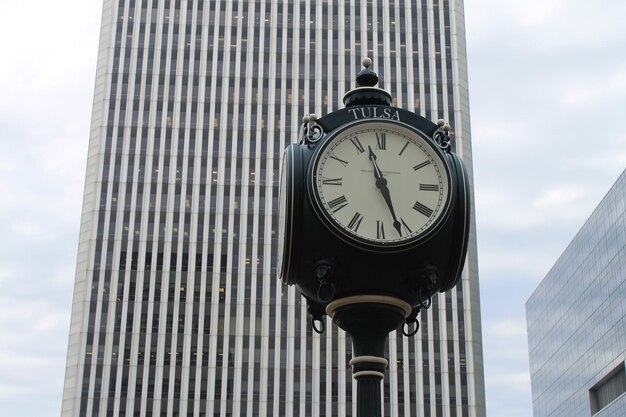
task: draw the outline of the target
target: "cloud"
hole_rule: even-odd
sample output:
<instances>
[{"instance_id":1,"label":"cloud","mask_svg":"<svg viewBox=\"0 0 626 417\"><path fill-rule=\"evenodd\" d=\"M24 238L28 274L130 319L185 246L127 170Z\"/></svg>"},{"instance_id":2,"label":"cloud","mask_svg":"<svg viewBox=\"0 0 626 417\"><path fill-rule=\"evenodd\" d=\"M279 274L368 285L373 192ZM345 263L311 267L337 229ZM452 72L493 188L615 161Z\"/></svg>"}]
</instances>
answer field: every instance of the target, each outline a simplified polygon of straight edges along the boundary
<instances>
[{"instance_id":1,"label":"cloud","mask_svg":"<svg viewBox=\"0 0 626 417\"><path fill-rule=\"evenodd\" d=\"M567 51L578 50L581 55L591 46L623 42L625 30L621 21L626 11L626 7L621 0L600 0L594 3L593 7L589 7L589 3L582 0L529 0L522 2L511 0L494 1L490 0L470 0L465 2L465 9L468 23L468 34L484 45L499 43L505 44L515 49L522 48L540 52L556 51L560 53Z\"/></svg>"},{"instance_id":2,"label":"cloud","mask_svg":"<svg viewBox=\"0 0 626 417\"><path fill-rule=\"evenodd\" d=\"M561 87L561 103L566 109L579 110L592 109L600 105L605 106L609 103L626 98L626 66L617 68L607 65L604 71L581 78L571 79L566 80ZM609 126L613 125L612 120L603 120Z\"/></svg>"},{"instance_id":3,"label":"cloud","mask_svg":"<svg viewBox=\"0 0 626 417\"><path fill-rule=\"evenodd\" d=\"M626 106L626 56L617 52L626 50L626 27L621 21L626 13L626 3L618 0L600 0L591 6L582 0L530 0L526 2L482 0L467 0L465 4L469 66L474 173L488 414L511 417L532 416L532 408L525 328L525 302L626 166L626 133L619 128Z\"/></svg>"},{"instance_id":4,"label":"cloud","mask_svg":"<svg viewBox=\"0 0 626 417\"><path fill-rule=\"evenodd\" d=\"M500 337L515 338L518 340L526 340L526 325L525 321L515 320L508 318L500 318L502 319L489 320L484 327L487 334L496 335Z\"/></svg>"},{"instance_id":5,"label":"cloud","mask_svg":"<svg viewBox=\"0 0 626 417\"><path fill-rule=\"evenodd\" d=\"M529 415L531 395L530 390L530 374L528 368L528 353L526 339L526 326L525 321L508 315L496 319L483 318L483 330L485 365L485 377L488 388L487 393L488 410L498 410L497 415L521 417Z\"/></svg>"},{"instance_id":6,"label":"cloud","mask_svg":"<svg viewBox=\"0 0 626 417\"><path fill-rule=\"evenodd\" d=\"M0 344L0 366L3 375L0 379L0 385L5 386L11 385L11 389L6 391L0 389L0 398L4 400L11 399L22 402L32 398L33 392L40 392L43 398L60 396L60 391L51 392L49 386L62 387L62 382L58 376L63 374L69 319L69 308L62 308L54 301L19 299L3 296L0 300L0 327L3 335Z\"/></svg>"},{"instance_id":7,"label":"cloud","mask_svg":"<svg viewBox=\"0 0 626 417\"><path fill-rule=\"evenodd\" d=\"M583 192L580 187L573 185L566 185L558 187L552 188L544 191L533 201L532 205L539 209L555 208L553 207L561 208L566 205L570 206L578 200L580 200L583 196Z\"/></svg>"},{"instance_id":8,"label":"cloud","mask_svg":"<svg viewBox=\"0 0 626 417\"><path fill-rule=\"evenodd\" d=\"M0 3L0 46L4 54L0 64L0 187L0 288L0 370L0 401L3 415L18 416L57 416L60 409L67 344L80 212L93 92L101 2L71 0L59 2L38 1L22 2L9 0Z\"/></svg>"},{"instance_id":9,"label":"cloud","mask_svg":"<svg viewBox=\"0 0 626 417\"><path fill-rule=\"evenodd\" d=\"M536 179L528 179L529 183L518 186L514 183L498 185L493 181L491 186L477 186L476 204L477 218L479 225L479 231L487 229L500 235L505 231L516 232L524 234L549 226L555 228L562 224L581 224L591 212L599 200L589 198L593 195L590 191L595 186L584 183L541 183L535 184ZM505 237L514 237L512 233ZM507 241L511 246L515 242Z\"/></svg>"}]
</instances>

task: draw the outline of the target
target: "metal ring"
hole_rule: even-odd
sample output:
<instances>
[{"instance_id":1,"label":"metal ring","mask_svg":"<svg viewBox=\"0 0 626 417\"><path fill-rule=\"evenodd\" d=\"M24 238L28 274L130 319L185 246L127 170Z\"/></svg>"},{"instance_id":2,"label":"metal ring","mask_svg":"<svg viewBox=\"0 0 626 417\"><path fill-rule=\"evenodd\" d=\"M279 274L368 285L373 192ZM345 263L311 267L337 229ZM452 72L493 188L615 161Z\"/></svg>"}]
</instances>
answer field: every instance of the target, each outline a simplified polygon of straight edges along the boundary
<instances>
[{"instance_id":1,"label":"metal ring","mask_svg":"<svg viewBox=\"0 0 626 417\"><path fill-rule=\"evenodd\" d=\"M311 322L311 326L313 329L317 334L321 334L324 333L325 329L325 324L324 320L320 319L312 318ZM316 326L316 322L322 323L321 324L321 329L320 329Z\"/></svg>"},{"instance_id":2,"label":"metal ring","mask_svg":"<svg viewBox=\"0 0 626 417\"><path fill-rule=\"evenodd\" d=\"M326 303L332 300L334 296L335 292L335 288L333 284L327 282L323 282L318 289L317 293L317 297L322 303Z\"/></svg>"},{"instance_id":3,"label":"metal ring","mask_svg":"<svg viewBox=\"0 0 626 417\"><path fill-rule=\"evenodd\" d=\"M409 327L411 322L409 322L408 321L403 324L402 329L402 334L407 337L411 337L413 336L418 332L419 328L419 323L417 319L413 319L412 323L415 323L415 328L414 330L409 332L405 331L405 326L406 326L408 330Z\"/></svg>"}]
</instances>

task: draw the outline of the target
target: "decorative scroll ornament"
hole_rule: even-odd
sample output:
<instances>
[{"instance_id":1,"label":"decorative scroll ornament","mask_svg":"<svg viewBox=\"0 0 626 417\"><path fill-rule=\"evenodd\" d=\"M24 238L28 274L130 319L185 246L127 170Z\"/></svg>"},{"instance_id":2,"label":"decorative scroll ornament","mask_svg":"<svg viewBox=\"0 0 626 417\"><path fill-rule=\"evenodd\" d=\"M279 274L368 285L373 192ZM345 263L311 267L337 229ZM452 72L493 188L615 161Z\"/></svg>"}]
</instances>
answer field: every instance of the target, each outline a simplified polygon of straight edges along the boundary
<instances>
[{"instance_id":1,"label":"decorative scroll ornament","mask_svg":"<svg viewBox=\"0 0 626 417\"><path fill-rule=\"evenodd\" d=\"M316 143L322 138L323 134L323 130L321 126L316 123L317 117L315 114L308 114L302 118L303 124L300 131L300 135L299 144L305 144Z\"/></svg>"},{"instance_id":2,"label":"decorative scroll ornament","mask_svg":"<svg viewBox=\"0 0 626 417\"><path fill-rule=\"evenodd\" d=\"M450 152L450 140L449 133L451 129L449 124L448 124L443 120L441 119L436 122L438 127L433 134L432 138L438 145L442 149L447 152Z\"/></svg>"}]
</instances>

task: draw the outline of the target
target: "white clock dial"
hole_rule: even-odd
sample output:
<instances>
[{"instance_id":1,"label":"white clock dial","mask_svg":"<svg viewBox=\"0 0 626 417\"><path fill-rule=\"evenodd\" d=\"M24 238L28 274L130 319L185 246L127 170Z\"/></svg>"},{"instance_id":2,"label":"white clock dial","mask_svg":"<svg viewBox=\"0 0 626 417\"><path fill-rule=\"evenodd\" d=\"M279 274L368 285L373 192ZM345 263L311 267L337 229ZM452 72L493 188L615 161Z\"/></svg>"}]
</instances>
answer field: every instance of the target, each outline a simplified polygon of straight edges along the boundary
<instances>
[{"instance_id":1,"label":"white clock dial","mask_svg":"<svg viewBox=\"0 0 626 417\"><path fill-rule=\"evenodd\" d=\"M320 212L340 234L362 243L378 246L401 246L424 238L436 228L447 212L450 189L448 169L440 151L419 133L398 123L382 122L363 122L347 128L325 143L315 158L313 168L313 193Z\"/></svg>"}]
</instances>

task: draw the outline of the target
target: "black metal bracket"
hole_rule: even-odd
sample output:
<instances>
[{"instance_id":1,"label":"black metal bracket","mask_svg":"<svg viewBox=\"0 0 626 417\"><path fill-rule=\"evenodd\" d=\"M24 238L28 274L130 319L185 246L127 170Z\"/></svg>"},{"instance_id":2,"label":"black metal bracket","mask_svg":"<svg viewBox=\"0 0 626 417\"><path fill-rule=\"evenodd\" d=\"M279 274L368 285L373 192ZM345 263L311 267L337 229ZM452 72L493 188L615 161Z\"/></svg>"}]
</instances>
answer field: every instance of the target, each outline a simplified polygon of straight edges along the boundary
<instances>
[{"instance_id":1,"label":"black metal bracket","mask_svg":"<svg viewBox=\"0 0 626 417\"><path fill-rule=\"evenodd\" d=\"M420 326L419 325L419 321L417 320L417 316L421 310L420 306L413 308L413 309L410 315L406 318L405 322L402 327L402 334L407 337L411 337L415 335L418 331ZM412 330L411 327L414 323L414 327Z\"/></svg>"},{"instance_id":2,"label":"black metal bracket","mask_svg":"<svg viewBox=\"0 0 626 417\"><path fill-rule=\"evenodd\" d=\"M316 333L321 334L325 331L325 322L323 318L325 311L323 306L305 296L304 297L307 302L307 309L311 322L311 327ZM316 324L319 323L319 325Z\"/></svg>"},{"instance_id":3,"label":"black metal bracket","mask_svg":"<svg viewBox=\"0 0 626 417\"><path fill-rule=\"evenodd\" d=\"M320 284L317 293L317 297L321 302L326 303L332 301L335 295L335 286L333 282L334 280L336 268L334 262L325 258L315 263L314 270L316 276Z\"/></svg>"}]
</instances>

